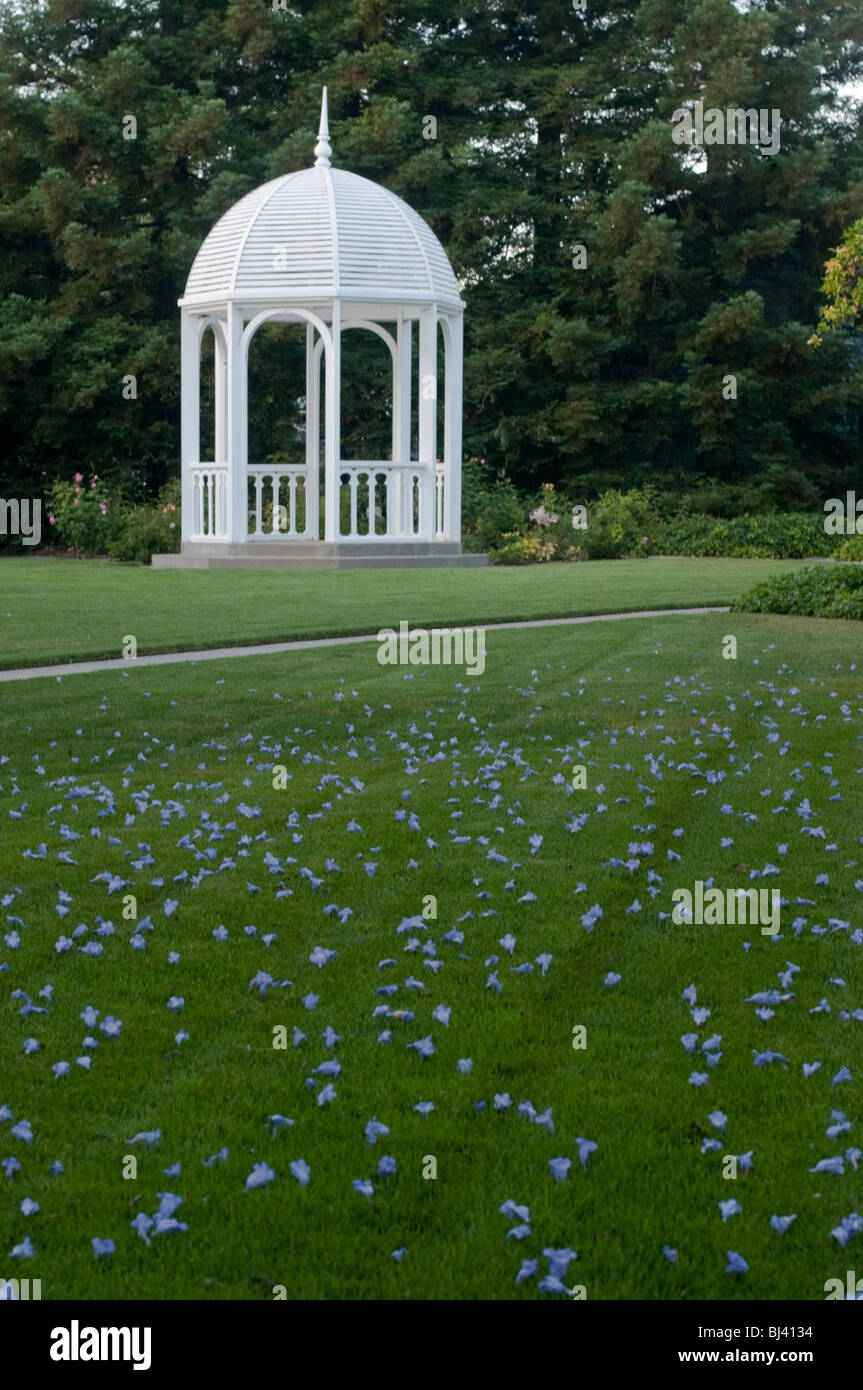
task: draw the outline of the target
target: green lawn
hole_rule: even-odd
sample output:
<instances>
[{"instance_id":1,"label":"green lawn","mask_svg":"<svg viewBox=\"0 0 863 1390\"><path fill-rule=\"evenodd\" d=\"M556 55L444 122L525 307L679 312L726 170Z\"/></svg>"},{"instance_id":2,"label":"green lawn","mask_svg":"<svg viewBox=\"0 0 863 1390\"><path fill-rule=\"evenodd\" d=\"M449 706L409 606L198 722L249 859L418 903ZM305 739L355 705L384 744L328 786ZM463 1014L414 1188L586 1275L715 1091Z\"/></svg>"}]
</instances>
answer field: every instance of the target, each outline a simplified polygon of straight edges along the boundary
<instances>
[{"instance_id":1,"label":"green lawn","mask_svg":"<svg viewBox=\"0 0 863 1390\"><path fill-rule=\"evenodd\" d=\"M859 625L726 614L489 634L486 675L469 682L459 670L381 668L368 647L78 676L0 688L0 883L9 936L0 951L1 1106L0 1155L22 1165L0 1188L0 1229L6 1253L30 1235L35 1257L2 1262L0 1273L43 1279L43 1298L268 1298L282 1284L291 1298L536 1299L538 1279L514 1284L521 1263L552 1247L578 1251L562 1282L594 1299L824 1299L823 1282L860 1262L861 1234L843 1250L829 1231L861 1205L860 1172L810 1174L815 1162L860 1144L863 977L859 803L863 704ZM253 619L267 590L304 586L304 612L270 613L269 637L322 629L308 596L340 585L347 605L356 576L151 575L118 569L114 614L157 602L152 630L166 644L157 595L167 583L245 597ZM770 863L782 872L763 881L788 897L778 941L753 926L673 926L671 890L713 876L718 886L741 887ZM64 616L32 609L40 653L110 650L114 641L85 622L59 639ZM140 1240L129 1223L167 1191L184 1199L175 1216L189 1228ZM372 627L409 591L412 621L450 607L397 586L427 577L382 575ZM668 562L633 567L625 603L663 602ZM491 573L486 601L511 614L517 584L554 582L553 572ZM210 595L207 617L172 618L174 634L234 636ZM788 961L799 967L785 1000L762 1022L746 996L776 988ZM593 588L588 565L570 571L577 605L626 606ZM67 567L66 614L96 582L99 566ZM680 1045L688 1032L722 1035L719 1065ZM135 894L146 950L131 949L121 895ZM507 1199L529 1206L528 1237L506 1238L521 1219L498 1212ZM752 1151L752 1171L724 1181L722 1157ZM755 568L739 562L709 596L724 597ZM696 1025L681 994L693 983L710 1018ZM524 1101L552 1114L554 1135L516 1109ZM261 994L249 984L259 970L292 984ZM399 934L433 894L438 918ZM255 1163L275 1171L271 1185L243 1190ZM826 1138L834 1108L847 1113L851 1132ZM88 1034L98 1040L89 1072L75 1064ZM363 1131L374 1116L391 1131L371 1147ZM110 1260L93 1258L93 1236L117 1242ZM728 1249L746 1258L749 1274L726 1274ZM754 1067L753 1052L771 1048L788 1060ZM372 1016L379 1005L415 1012L413 1020ZM135 1133L160 1129L157 1146L129 1146ZM717 1203L735 1197L743 1209L723 1224ZM567 1181L555 1182L548 1163L572 1158ZM769 1227L772 1214L797 1216L783 1236ZM303 1158L312 1174L303 1190L289 1168ZM308 959L317 946L339 952L320 969ZM587 766L587 789L571 789L574 762ZM435 1052L426 1059L406 1045L431 1035ZM113 1041L98 1030L108 1014L123 1022ZM727 633L738 637L737 661L720 655ZM582 1171L576 1139L598 1144ZM596 903L604 913L588 933L580 919ZM375 1176L382 1155L396 1158L396 1174ZM128 1153L138 1154L137 1179L121 1177ZM573 1050L574 1025L587 1026L587 1049ZM296 1121L272 1137L268 1114ZM288 1049L273 1049L276 1026L287 1027ZM371 1199L352 1189L355 1179L372 1179ZM130 881L111 894L104 870ZM429 1155L437 1158L437 1180L422 1178ZM18 1014L28 996L48 1013ZM274 762L292 778L274 790ZM66 952L54 943L87 926ZM329 1057L341 1074L312 1074ZM10 1132L29 1119L33 1142ZM486 576L456 575L460 591ZM436 943L426 959L410 939ZM202 1166L225 1145L228 1162ZM43 571L16 561L12 576ZM99 913L115 933L96 936ZM707 1116L728 1115L722 1134ZM325 908L353 908L345 922ZM831 1084L844 1065L854 1080ZM328 1082L337 1098L317 1104Z\"/></svg>"},{"instance_id":2,"label":"green lawn","mask_svg":"<svg viewBox=\"0 0 863 1390\"><path fill-rule=\"evenodd\" d=\"M435 571L292 572L166 571L102 562L18 558L0 560L0 666L6 667L121 655L124 637L135 636L140 653L368 632L408 620L412 625L465 624L657 608L728 604L756 581L799 568L802 562L773 560L661 559Z\"/></svg>"}]
</instances>

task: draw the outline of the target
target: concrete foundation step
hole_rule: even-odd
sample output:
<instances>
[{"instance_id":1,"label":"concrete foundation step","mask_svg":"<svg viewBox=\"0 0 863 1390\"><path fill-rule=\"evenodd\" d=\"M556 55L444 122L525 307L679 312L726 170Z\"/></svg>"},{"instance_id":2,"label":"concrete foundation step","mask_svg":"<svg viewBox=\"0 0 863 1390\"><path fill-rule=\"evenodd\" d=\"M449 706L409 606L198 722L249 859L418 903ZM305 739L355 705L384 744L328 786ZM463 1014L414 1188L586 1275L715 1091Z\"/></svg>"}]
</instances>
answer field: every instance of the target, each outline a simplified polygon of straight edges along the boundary
<instances>
[{"instance_id":1,"label":"concrete foundation step","mask_svg":"<svg viewBox=\"0 0 863 1390\"><path fill-rule=\"evenodd\" d=\"M186 542L179 554L153 554L151 564L154 569L282 569L287 570L448 568L485 567L490 561L484 553L463 553L458 542L377 542L373 544L350 542L293 541L285 543L261 541L244 544L220 544L213 542Z\"/></svg>"}]
</instances>

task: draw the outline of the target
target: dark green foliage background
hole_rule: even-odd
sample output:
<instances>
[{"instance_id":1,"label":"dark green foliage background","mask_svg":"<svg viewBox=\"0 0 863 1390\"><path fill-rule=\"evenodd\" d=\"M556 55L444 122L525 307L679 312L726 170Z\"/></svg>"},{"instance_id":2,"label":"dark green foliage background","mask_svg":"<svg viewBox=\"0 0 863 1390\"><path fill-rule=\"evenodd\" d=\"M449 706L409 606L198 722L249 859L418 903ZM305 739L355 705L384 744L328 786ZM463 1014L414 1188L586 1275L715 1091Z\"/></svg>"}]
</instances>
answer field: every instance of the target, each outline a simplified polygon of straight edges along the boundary
<instances>
[{"instance_id":1,"label":"dark green foliage background","mask_svg":"<svg viewBox=\"0 0 863 1390\"><path fill-rule=\"evenodd\" d=\"M759 505L803 509L849 483L859 448L863 385L855 339L836 334L817 350L806 344L818 315L824 262L848 225L863 214L863 150L859 113L836 92L863 72L863 10L814 0L768 0L741 13L729 0L590 0L584 17L562 0L517 5L502 1L298 0L279 12L266 0L22 0L0 14L0 465L5 493L92 469L135 496L161 485L178 468L179 296L202 237L231 204L263 180L310 164L322 82L329 86L334 162L394 188L430 222L452 258L467 300L466 449L524 486L550 480L592 495L603 486L652 480L683 493L699 479L759 480ZM782 150L771 158L751 147L712 146L697 166L671 141L671 113L699 97L708 105L780 109ZM251 435L290 449L298 414L294 349L275 331L256 342ZM352 345L351 392L345 403L345 456L374 453L387 438L380 343ZM120 380L130 372L138 378L138 401L123 401ZM722 401L722 376L738 376L738 402ZM572 247L587 246L588 269L572 269ZM137 119L137 140L122 139L123 117ZM437 139L422 138L426 115L437 118Z\"/></svg>"}]
</instances>

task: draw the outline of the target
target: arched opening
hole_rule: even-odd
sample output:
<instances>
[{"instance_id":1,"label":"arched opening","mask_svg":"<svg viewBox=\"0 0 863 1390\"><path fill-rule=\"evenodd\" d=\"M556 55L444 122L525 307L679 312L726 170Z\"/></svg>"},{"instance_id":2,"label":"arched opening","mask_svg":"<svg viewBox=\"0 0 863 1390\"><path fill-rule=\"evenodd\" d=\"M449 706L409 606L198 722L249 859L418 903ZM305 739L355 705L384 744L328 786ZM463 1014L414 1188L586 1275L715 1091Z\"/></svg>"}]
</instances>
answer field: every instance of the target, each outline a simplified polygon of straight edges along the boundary
<instances>
[{"instance_id":1,"label":"arched opening","mask_svg":"<svg viewBox=\"0 0 863 1390\"><path fill-rule=\"evenodd\" d=\"M227 532L228 478L225 457L224 415L225 403L225 356L223 326L218 318L208 318L199 323L193 320L189 325L191 337L189 349L197 354L193 378L197 387L197 419L194 423L194 457L187 461L190 472L188 494L183 506L190 508L192 516L190 527L192 535L201 539L222 538Z\"/></svg>"},{"instance_id":2,"label":"arched opening","mask_svg":"<svg viewBox=\"0 0 863 1390\"><path fill-rule=\"evenodd\" d=\"M395 341L395 325L384 325L364 321L343 323L341 338L341 454L339 462L339 535L349 538L390 535L397 506L396 491L400 481L391 465L398 457L393 435Z\"/></svg>"},{"instance_id":3,"label":"arched opening","mask_svg":"<svg viewBox=\"0 0 863 1390\"><path fill-rule=\"evenodd\" d=\"M200 442L200 462L215 463L217 459L216 448L216 396L215 383L216 361L216 329L214 324L208 322L203 329L200 342L199 416Z\"/></svg>"},{"instance_id":4,"label":"arched opening","mask_svg":"<svg viewBox=\"0 0 863 1390\"><path fill-rule=\"evenodd\" d=\"M392 455L393 368L392 348L375 329L366 323L357 324L343 323L341 351L341 455L343 460L390 460ZM394 340L395 324L376 325Z\"/></svg>"},{"instance_id":5,"label":"arched opening","mask_svg":"<svg viewBox=\"0 0 863 1390\"><path fill-rule=\"evenodd\" d=\"M306 451L307 411L306 388L306 324L269 318L256 328L248 345L247 378L248 451L247 455L248 535L258 537L305 537L309 532L314 513L307 485Z\"/></svg>"},{"instance_id":6,"label":"arched opening","mask_svg":"<svg viewBox=\"0 0 863 1390\"><path fill-rule=\"evenodd\" d=\"M445 498L446 478L446 366L448 339L447 328L444 319L439 319L437 327L436 371L437 386L436 435L437 446L436 451L434 498L435 517L434 534L436 539L444 538L446 530L446 502Z\"/></svg>"}]
</instances>

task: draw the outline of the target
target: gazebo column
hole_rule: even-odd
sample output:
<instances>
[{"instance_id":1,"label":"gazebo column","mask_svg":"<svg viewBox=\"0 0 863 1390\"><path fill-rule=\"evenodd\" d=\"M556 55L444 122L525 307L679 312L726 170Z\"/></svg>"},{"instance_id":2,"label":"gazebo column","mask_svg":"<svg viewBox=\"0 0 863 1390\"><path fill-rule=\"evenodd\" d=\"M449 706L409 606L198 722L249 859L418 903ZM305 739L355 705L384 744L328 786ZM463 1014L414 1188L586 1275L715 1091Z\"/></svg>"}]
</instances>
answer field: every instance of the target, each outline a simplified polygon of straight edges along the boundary
<instances>
[{"instance_id":1,"label":"gazebo column","mask_svg":"<svg viewBox=\"0 0 863 1390\"><path fill-rule=\"evenodd\" d=\"M463 315L455 314L447 318L446 349L444 443L444 532L447 540L461 542L462 416L463 328Z\"/></svg>"},{"instance_id":2,"label":"gazebo column","mask_svg":"<svg viewBox=\"0 0 863 1390\"><path fill-rule=\"evenodd\" d=\"M227 361L223 324L221 320L214 329L215 441L213 462L224 463L226 459L227 417L226 371Z\"/></svg>"},{"instance_id":3,"label":"gazebo column","mask_svg":"<svg viewBox=\"0 0 863 1390\"><path fill-rule=\"evenodd\" d=\"M340 300L334 298L330 331L330 340L325 346L326 379L325 400L325 542L337 542L339 527L340 421L340 375L341 329Z\"/></svg>"},{"instance_id":4,"label":"gazebo column","mask_svg":"<svg viewBox=\"0 0 863 1390\"><path fill-rule=\"evenodd\" d=\"M192 466L199 462L200 436L200 342L199 319L185 310L181 310L181 540L185 543L196 533L195 494Z\"/></svg>"},{"instance_id":5,"label":"gazebo column","mask_svg":"<svg viewBox=\"0 0 863 1390\"><path fill-rule=\"evenodd\" d=\"M227 447L228 472L227 540L234 544L244 543L248 535L248 489L246 465L247 440L246 391L246 355L243 342L243 313L237 305L229 303L227 311Z\"/></svg>"},{"instance_id":6,"label":"gazebo column","mask_svg":"<svg viewBox=\"0 0 863 1390\"><path fill-rule=\"evenodd\" d=\"M306 326L306 431L305 450L307 475L306 492L306 536L319 540L319 502L320 488L319 484L320 446L320 356L315 349L315 328L309 322Z\"/></svg>"},{"instance_id":7,"label":"gazebo column","mask_svg":"<svg viewBox=\"0 0 863 1390\"><path fill-rule=\"evenodd\" d=\"M421 473L421 530L418 539L432 542L435 537L435 470L437 439L437 304L431 304L420 312L419 341L419 438L418 461L426 466Z\"/></svg>"},{"instance_id":8,"label":"gazebo column","mask_svg":"<svg viewBox=\"0 0 863 1390\"><path fill-rule=\"evenodd\" d=\"M411 410L412 320L400 318L397 324L396 352L394 357L393 416L393 461L405 465L411 462ZM410 511L410 498L407 490L408 480L405 474L399 472L394 478L390 505L392 509L387 533L392 537L401 537L405 532Z\"/></svg>"}]
</instances>

